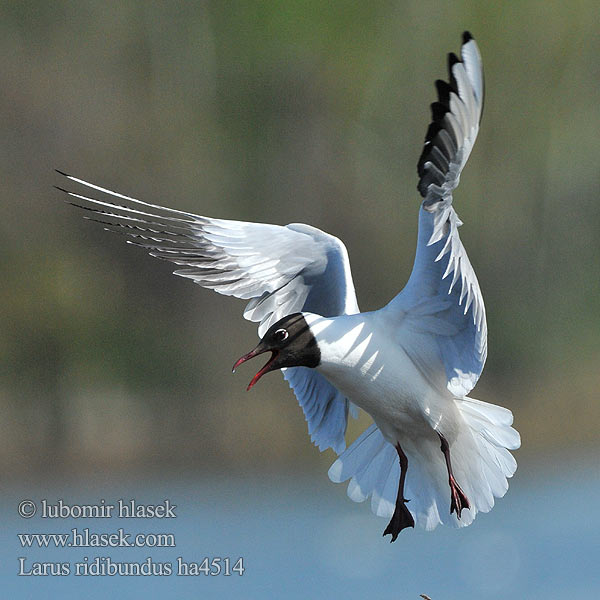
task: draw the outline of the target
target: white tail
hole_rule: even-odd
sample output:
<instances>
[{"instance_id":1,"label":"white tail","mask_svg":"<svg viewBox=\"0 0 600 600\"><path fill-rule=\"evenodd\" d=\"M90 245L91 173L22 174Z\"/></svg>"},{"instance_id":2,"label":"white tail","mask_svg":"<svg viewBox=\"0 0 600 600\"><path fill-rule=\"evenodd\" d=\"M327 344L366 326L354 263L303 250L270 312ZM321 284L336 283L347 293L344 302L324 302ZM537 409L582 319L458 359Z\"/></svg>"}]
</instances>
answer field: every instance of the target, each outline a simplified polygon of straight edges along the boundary
<instances>
[{"instance_id":1,"label":"white tail","mask_svg":"<svg viewBox=\"0 0 600 600\"><path fill-rule=\"evenodd\" d=\"M520 435L511 427L513 419L511 411L502 407L469 398L455 400L465 424L450 446L453 471L456 480L469 499L472 508L463 510L460 520L450 512L450 491L445 463L438 437L403 440L402 447L409 461L405 485L405 497L411 501L407 505L417 524L427 530L431 530L441 523L463 526L470 525L478 512L488 512L494 506L494 497L502 497L508 489L508 478L514 474L517 464L509 450L520 447ZM354 502L362 502L370 496L372 511L378 516L390 518L394 511L400 471L396 450L383 436L374 423L334 462L329 471L331 481L338 483L351 478L348 488L348 495Z\"/></svg>"}]
</instances>

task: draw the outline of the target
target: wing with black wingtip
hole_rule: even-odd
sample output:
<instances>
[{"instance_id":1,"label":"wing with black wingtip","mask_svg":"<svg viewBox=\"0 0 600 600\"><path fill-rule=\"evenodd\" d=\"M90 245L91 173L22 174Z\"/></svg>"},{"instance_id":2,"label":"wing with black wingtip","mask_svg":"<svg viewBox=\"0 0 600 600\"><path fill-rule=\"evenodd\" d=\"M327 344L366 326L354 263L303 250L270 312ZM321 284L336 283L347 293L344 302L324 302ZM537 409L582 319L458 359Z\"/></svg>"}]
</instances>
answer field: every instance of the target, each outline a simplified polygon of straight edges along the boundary
<instances>
[{"instance_id":1,"label":"wing with black wingtip","mask_svg":"<svg viewBox=\"0 0 600 600\"><path fill-rule=\"evenodd\" d=\"M482 372L487 354L487 328L484 303L477 278L459 236L458 229L462 223L452 205L452 192L458 186L461 172L471 152L479 129L484 99L484 81L481 57L475 41L469 33L464 32L460 60L452 53L448 58L449 82L437 81L438 101L432 104L432 122L428 129L423 150L418 163L419 191L424 198L420 209L417 248L413 269L407 285L390 304L408 316L406 323L416 334L431 335L435 338L435 350L421 356L414 348L406 348L422 370L435 370L433 362L440 362L446 372L446 386L457 397L466 396L474 386Z\"/></svg>"},{"instance_id":2,"label":"wing with black wingtip","mask_svg":"<svg viewBox=\"0 0 600 600\"><path fill-rule=\"evenodd\" d=\"M439 202L451 203L452 191L458 186L461 172L467 161L476 139L482 114L484 99L484 82L481 58L477 45L469 32L464 32L461 53L462 62L453 52L448 55L449 81L436 80L438 100L431 105L432 121L427 132L424 147L417 166L419 178L418 190L424 198L424 206L429 207Z\"/></svg>"}]
</instances>

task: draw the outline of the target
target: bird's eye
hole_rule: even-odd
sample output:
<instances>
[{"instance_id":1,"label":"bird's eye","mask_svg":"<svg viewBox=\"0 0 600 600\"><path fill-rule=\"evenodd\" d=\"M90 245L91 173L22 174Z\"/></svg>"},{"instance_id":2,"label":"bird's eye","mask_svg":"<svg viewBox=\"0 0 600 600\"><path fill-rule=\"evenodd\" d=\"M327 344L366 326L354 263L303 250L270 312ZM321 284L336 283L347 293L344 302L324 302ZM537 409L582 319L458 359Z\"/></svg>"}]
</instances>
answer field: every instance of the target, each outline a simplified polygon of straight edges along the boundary
<instances>
[{"instance_id":1,"label":"bird's eye","mask_svg":"<svg viewBox=\"0 0 600 600\"><path fill-rule=\"evenodd\" d=\"M274 334L275 339L279 342L283 342L287 339L289 334L287 330L282 328L275 331Z\"/></svg>"}]
</instances>

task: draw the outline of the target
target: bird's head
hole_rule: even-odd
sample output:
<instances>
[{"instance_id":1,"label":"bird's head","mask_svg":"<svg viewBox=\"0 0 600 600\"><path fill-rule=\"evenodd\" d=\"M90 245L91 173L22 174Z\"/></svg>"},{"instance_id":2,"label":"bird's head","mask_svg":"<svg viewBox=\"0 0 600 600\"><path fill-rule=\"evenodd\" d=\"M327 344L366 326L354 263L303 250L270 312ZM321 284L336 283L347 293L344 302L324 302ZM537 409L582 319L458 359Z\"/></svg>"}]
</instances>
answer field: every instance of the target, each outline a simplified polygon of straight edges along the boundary
<instances>
[{"instance_id":1,"label":"bird's head","mask_svg":"<svg viewBox=\"0 0 600 600\"><path fill-rule=\"evenodd\" d=\"M315 338L303 314L299 313L294 313L283 318L271 326L254 349L237 360L233 367L234 372L241 364L254 357L267 352L271 352L271 357L263 367L258 371L249 384L247 390L251 389L256 382L266 373L286 367L292 367L303 366L313 368L320 364L320 351Z\"/></svg>"}]
</instances>

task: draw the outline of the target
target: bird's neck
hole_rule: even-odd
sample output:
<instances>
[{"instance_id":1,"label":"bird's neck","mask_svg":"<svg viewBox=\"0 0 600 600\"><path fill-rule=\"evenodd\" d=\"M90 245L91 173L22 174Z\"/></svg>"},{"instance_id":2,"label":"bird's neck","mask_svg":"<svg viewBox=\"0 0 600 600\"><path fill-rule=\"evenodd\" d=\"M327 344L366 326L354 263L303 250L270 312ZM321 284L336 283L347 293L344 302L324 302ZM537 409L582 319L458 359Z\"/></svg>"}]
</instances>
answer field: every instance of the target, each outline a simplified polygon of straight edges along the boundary
<instances>
[{"instance_id":1,"label":"bird's neck","mask_svg":"<svg viewBox=\"0 0 600 600\"><path fill-rule=\"evenodd\" d=\"M363 313L326 318L318 315L307 313L304 316L317 343L320 351L321 361L318 368L326 374L343 369L353 369L359 367L368 353L368 348L373 336L373 322L372 313Z\"/></svg>"}]
</instances>

